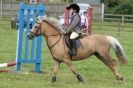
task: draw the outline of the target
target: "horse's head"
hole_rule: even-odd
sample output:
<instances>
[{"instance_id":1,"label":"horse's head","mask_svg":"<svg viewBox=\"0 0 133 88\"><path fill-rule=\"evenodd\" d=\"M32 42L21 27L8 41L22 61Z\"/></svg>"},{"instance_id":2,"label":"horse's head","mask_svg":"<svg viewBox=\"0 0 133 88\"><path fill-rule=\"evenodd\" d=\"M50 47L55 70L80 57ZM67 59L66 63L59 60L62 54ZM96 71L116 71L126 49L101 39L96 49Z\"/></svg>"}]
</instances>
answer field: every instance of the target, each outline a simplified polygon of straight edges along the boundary
<instances>
[{"instance_id":1,"label":"horse's head","mask_svg":"<svg viewBox=\"0 0 133 88\"><path fill-rule=\"evenodd\" d=\"M43 19L40 19L40 17L37 18L37 21L33 27L30 31L27 36L29 38L27 39L32 39L36 37L41 35L45 35L47 37L51 36L55 36L60 35L65 33L65 32L62 27L59 23L60 22L56 19L51 17L48 17L44 16Z\"/></svg>"},{"instance_id":2,"label":"horse's head","mask_svg":"<svg viewBox=\"0 0 133 88\"><path fill-rule=\"evenodd\" d=\"M37 20L35 24L32 29L31 29L27 35L28 39L32 39L38 36L41 36L44 31L43 31L41 27L42 27L42 21L39 16L38 18L37 16Z\"/></svg>"}]
</instances>

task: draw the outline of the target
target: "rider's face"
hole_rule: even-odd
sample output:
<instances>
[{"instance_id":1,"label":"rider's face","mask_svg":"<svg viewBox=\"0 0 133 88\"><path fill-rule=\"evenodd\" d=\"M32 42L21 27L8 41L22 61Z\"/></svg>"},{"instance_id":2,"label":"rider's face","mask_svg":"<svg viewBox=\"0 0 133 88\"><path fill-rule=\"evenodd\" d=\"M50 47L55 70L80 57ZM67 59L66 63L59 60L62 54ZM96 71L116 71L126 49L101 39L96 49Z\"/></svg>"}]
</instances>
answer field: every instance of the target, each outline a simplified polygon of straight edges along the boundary
<instances>
[{"instance_id":1,"label":"rider's face","mask_svg":"<svg viewBox=\"0 0 133 88\"><path fill-rule=\"evenodd\" d=\"M73 15L73 11L75 10L71 9L69 11L71 17Z\"/></svg>"}]
</instances>

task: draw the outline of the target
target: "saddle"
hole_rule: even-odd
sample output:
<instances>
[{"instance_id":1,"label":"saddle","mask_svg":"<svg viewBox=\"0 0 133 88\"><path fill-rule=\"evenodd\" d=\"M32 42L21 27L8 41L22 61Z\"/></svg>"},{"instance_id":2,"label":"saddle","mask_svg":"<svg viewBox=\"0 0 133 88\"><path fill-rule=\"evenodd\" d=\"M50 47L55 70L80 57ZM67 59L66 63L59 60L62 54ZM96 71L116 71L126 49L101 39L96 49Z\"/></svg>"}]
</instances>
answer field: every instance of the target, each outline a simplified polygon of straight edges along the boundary
<instances>
[{"instance_id":1,"label":"saddle","mask_svg":"<svg viewBox=\"0 0 133 88\"><path fill-rule=\"evenodd\" d=\"M75 41L75 46L74 44L75 48L76 52L78 48L82 47L83 48L82 44L80 40L80 39L84 37L79 36L81 37L76 38ZM69 40L70 38L69 37L71 36L67 35L66 35L64 39L65 39L66 46L69 48L69 51L71 46Z\"/></svg>"}]
</instances>

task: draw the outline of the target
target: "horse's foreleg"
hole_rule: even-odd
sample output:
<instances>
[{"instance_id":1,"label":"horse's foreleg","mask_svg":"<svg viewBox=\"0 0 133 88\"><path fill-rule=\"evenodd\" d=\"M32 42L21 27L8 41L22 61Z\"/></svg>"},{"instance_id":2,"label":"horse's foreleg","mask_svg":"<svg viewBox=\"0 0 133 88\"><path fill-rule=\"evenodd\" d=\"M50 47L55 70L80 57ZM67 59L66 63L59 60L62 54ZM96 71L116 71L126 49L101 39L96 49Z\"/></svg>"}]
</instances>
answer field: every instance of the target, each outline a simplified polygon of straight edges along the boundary
<instances>
[{"instance_id":1,"label":"horse's foreleg","mask_svg":"<svg viewBox=\"0 0 133 88\"><path fill-rule=\"evenodd\" d=\"M83 80L81 76L77 73L75 68L73 64L72 65L71 61L67 61L65 62L70 69L77 78L79 81L79 82L83 82Z\"/></svg>"},{"instance_id":2,"label":"horse's foreleg","mask_svg":"<svg viewBox=\"0 0 133 88\"><path fill-rule=\"evenodd\" d=\"M56 79L56 76L58 72L58 70L60 66L60 63L62 62L56 61L55 60L54 69L52 80L52 83L55 83Z\"/></svg>"}]
</instances>

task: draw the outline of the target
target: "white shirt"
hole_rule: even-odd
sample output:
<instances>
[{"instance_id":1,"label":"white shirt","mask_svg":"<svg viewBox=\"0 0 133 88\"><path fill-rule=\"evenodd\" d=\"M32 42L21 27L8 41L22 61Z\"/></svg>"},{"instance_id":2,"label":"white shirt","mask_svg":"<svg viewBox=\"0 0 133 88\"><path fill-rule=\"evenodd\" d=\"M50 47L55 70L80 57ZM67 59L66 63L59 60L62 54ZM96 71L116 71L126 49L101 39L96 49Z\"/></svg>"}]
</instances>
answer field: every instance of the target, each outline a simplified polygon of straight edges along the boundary
<instances>
[{"instance_id":1,"label":"white shirt","mask_svg":"<svg viewBox=\"0 0 133 88\"><path fill-rule=\"evenodd\" d=\"M82 15L81 20L81 25L85 25L88 29L88 17L84 15Z\"/></svg>"}]
</instances>

